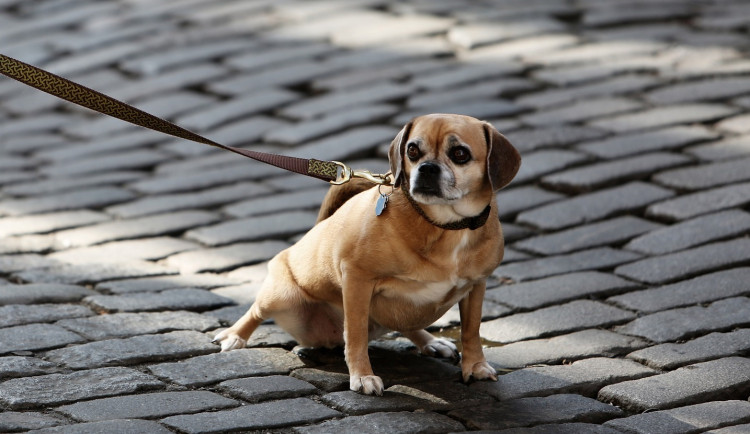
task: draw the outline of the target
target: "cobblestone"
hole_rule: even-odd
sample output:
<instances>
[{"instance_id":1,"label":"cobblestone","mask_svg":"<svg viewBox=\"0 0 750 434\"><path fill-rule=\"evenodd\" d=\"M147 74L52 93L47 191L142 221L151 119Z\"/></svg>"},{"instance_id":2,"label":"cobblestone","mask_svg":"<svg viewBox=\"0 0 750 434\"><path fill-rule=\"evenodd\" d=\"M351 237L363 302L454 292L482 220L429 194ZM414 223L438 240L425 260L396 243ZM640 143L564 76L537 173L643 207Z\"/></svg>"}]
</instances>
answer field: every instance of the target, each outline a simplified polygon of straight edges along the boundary
<instances>
[{"instance_id":1,"label":"cobblestone","mask_svg":"<svg viewBox=\"0 0 750 434\"><path fill-rule=\"evenodd\" d=\"M294 398L317 393L318 389L309 383L289 376L276 375L265 377L242 378L223 382L218 385L219 389L226 392L231 395L253 403L268 400Z\"/></svg>"},{"instance_id":2,"label":"cobblestone","mask_svg":"<svg viewBox=\"0 0 750 434\"><path fill-rule=\"evenodd\" d=\"M647 342L639 338L632 337L597 329L590 329L545 339L530 340L517 342L497 347L491 347L485 350L485 355L490 362L504 368L521 368L529 365L542 364L554 364L591 357L601 356L612 357L628 353L647 346Z\"/></svg>"},{"instance_id":3,"label":"cobblestone","mask_svg":"<svg viewBox=\"0 0 750 434\"><path fill-rule=\"evenodd\" d=\"M735 327L741 327L747 324L748 319L744 313L750 304L750 299L743 297L736 297L717 301L705 307L701 306L688 307L658 312L640 317L629 323L616 328L616 332L643 337L659 343L679 340L714 331L730 330Z\"/></svg>"},{"instance_id":4,"label":"cobblestone","mask_svg":"<svg viewBox=\"0 0 750 434\"><path fill-rule=\"evenodd\" d=\"M219 327L219 322L210 317L190 312L176 311L177 312L131 313L119 313L82 318L59 320L56 324L92 340L97 340L128 337L137 335L161 333L177 330L188 330L205 331Z\"/></svg>"},{"instance_id":5,"label":"cobblestone","mask_svg":"<svg viewBox=\"0 0 750 434\"><path fill-rule=\"evenodd\" d=\"M107 216L101 213L82 210L64 212L20 217L16 218L8 217L0 219L0 236L21 235L26 234L43 233L48 232L96 223L108 220Z\"/></svg>"},{"instance_id":6,"label":"cobblestone","mask_svg":"<svg viewBox=\"0 0 750 434\"><path fill-rule=\"evenodd\" d=\"M113 187L101 187L60 193L47 196L39 196L32 198L27 198L4 200L0 207L0 215L9 215L14 216L43 213L91 207L95 208L134 199L135 195L131 191Z\"/></svg>"},{"instance_id":7,"label":"cobblestone","mask_svg":"<svg viewBox=\"0 0 750 434\"><path fill-rule=\"evenodd\" d=\"M605 358L590 358L577 361L569 365L531 367L512 372L499 376L497 382L475 383L472 387L483 391L502 401L512 399L535 396L547 396L559 393L577 393L585 396L594 397L599 389L609 384L637 379L658 373L652 369L647 368L633 361Z\"/></svg>"},{"instance_id":8,"label":"cobblestone","mask_svg":"<svg viewBox=\"0 0 750 434\"><path fill-rule=\"evenodd\" d=\"M68 374L52 374L34 377L12 379L0 384L0 402L12 409L19 409L43 406L64 404L76 401L83 398L94 398L112 396L162 388L164 384L151 376L132 369L119 367L111 367L76 372Z\"/></svg>"},{"instance_id":9,"label":"cobblestone","mask_svg":"<svg viewBox=\"0 0 750 434\"><path fill-rule=\"evenodd\" d=\"M198 244L171 237L156 237L134 240L116 241L89 247L82 247L69 249L56 252L48 256L64 262L78 264L102 261L112 261L119 262L131 260L157 260L179 252L199 248Z\"/></svg>"},{"instance_id":10,"label":"cobblestone","mask_svg":"<svg viewBox=\"0 0 750 434\"><path fill-rule=\"evenodd\" d=\"M76 247L92 245L110 241L151 236L166 235L172 233L178 233L190 228L214 222L220 218L214 213L202 211L177 211L179 212L161 214L137 218L102 223L85 227L57 232L56 237L68 246Z\"/></svg>"},{"instance_id":11,"label":"cobblestone","mask_svg":"<svg viewBox=\"0 0 750 434\"><path fill-rule=\"evenodd\" d=\"M55 321L59 319L81 317L93 315L91 311L85 307L76 305L66 304L39 304L35 305L14 305L0 306L0 327L6 327L46 321Z\"/></svg>"},{"instance_id":12,"label":"cobblestone","mask_svg":"<svg viewBox=\"0 0 750 434\"><path fill-rule=\"evenodd\" d=\"M560 423L539 425L532 427L506 429L499 431L505 434L576 434L580 433L593 434L617 434L621 432L601 425L589 423L580 423L572 422L570 423Z\"/></svg>"},{"instance_id":13,"label":"cobblestone","mask_svg":"<svg viewBox=\"0 0 750 434\"><path fill-rule=\"evenodd\" d=\"M398 412L385 412L349 417L343 419L328 421L313 426L294 428L295 432L307 434L338 432L345 430L367 432L375 427L393 433L436 432L445 432L462 431L464 428L462 424L446 416L430 412L415 412L402 411Z\"/></svg>"},{"instance_id":14,"label":"cobblestone","mask_svg":"<svg viewBox=\"0 0 750 434\"><path fill-rule=\"evenodd\" d=\"M583 225L573 228L549 234L532 237L513 244L513 248L518 248L535 253L549 255L561 254L588 248L617 244L628 240L635 236L645 233L655 233L662 225L631 216L623 216L599 222ZM632 248L632 242L628 244L628 249L640 252L644 251L637 248Z\"/></svg>"},{"instance_id":15,"label":"cobblestone","mask_svg":"<svg viewBox=\"0 0 750 434\"><path fill-rule=\"evenodd\" d=\"M562 194L548 191L532 185L505 189L497 194L498 210L501 219L505 219L522 211L533 208L565 198L566 196Z\"/></svg>"},{"instance_id":16,"label":"cobblestone","mask_svg":"<svg viewBox=\"0 0 750 434\"><path fill-rule=\"evenodd\" d=\"M698 190L716 187L728 184L741 182L750 180L750 176L745 169L750 162L750 158L744 158L692 167L669 170L658 174L653 177L654 181L665 186L678 189L689 190Z\"/></svg>"},{"instance_id":17,"label":"cobblestone","mask_svg":"<svg viewBox=\"0 0 750 434\"><path fill-rule=\"evenodd\" d=\"M537 85L530 81L525 79L515 78L505 78L501 79L484 80L475 84L468 85L454 89L433 90L410 97L407 103L407 107L413 108L428 107L452 102L456 100L461 100L471 98L483 98L489 95L505 96L528 90L537 88Z\"/></svg>"},{"instance_id":18,"label":"cobblestone","mask_svg":"<svg viewBox=\"0 0 750 434\"><path fill-rule=\"evenodd\" d=\"M82 434L93 432L124 433L126 434L146 432L158 434L165 434L171 432L155 421L135 419L122 419L124 420L105 421L75 424L43 429L39 430L38 433L45 434L59 433Z\"/></svg>"},{"instance_id":19,"label":"cobblestone","mask_svg":"<svg viewBox=\"0 0 750 434\"><path fill-rule=\"evenodd\" d=\"M296 356L284 350L276 348L266 349L246 349L195 357L181 362L167 363L148 366L149 371L156 375L181 385L190 386L205 385L246 376L277 375L288 374L291 370L305 366Z\"/></svg>"},{"instance_id":20,"label":"cobblestone","mask_svg":"<svg viewBox=\"0 0 750 434\"><path fill-rule=\"evenodd\" d=\"M717 399L731 399L744 398L750 388L750 368L750 359L739 357L729 357L712 361L700 363L684 367L671 372L646 378L628 381L604 387L599 393L599 399L608 402L613 402L620 406L630 410L643 411L650 409L661 409L677 407L691 402L695 397L700 396L702 400L709 401Z\"/></svg>"},{"instance_id":21,"label":"cobblestone","mask_svg":"<svg viewBox=\"0 0 750 434\"><path fill-rule=\"evenodd\" d=\"M51 415L38 412L17 412L7 411L0 414L0 430L7 432L14 432L30 430L39 430L66 424L67 422L63 417L56 415Z\"/></svg>"},{"instance_id":22,"label":"cobblestone","mask_svg":"<svg viewBox=\"0 0 750 434\"><path fill-rule=\"evenodd\" d=\"M206 273L201 274L184 274L180 275L151 277L110 281L99 283L96 287L97 290L117 294L152 291L159 291L178 288L191 287L208 289L216 287L230 285L238 283L236 280L222 276Z\"/></svg>"},{"instance_id":23,"label":"cobblestone","mask_svg":"<svg viewBox=\"0 0 750 434\"><path fill-rule=\"evenodd\" d=\"M43 194L49 194L83 187L98 186L104 186L134 181L141 178L143 175L136 172L127 172L114 171L98 174L92 174L77 178L51 178L39 181L35 176L35 181L14 184L3 187L3 191L11 195L24 196L31 196Z\"/></svg>"},{"instance_id":24,"label":"cobblestone","mask_svg":"<svg viewBox=\"0 0 750 434\"><path fill-rule=\"evenodd\" d=\"M746 422L749 417L750 407L747 402L734 400L724 400L720 401L707 402L668 410L650 412L610 421L604 425L629 432L643 433L657 431L661 433L679 434L703 432L707 429L716 428L730 424ZM719 430L711 432L722 432Z\"/></svg>"},{"instance_id":25,"label":"cobblestone","mask_svg":"<svg viewBox=\"0 0 750 434\"><path fill-rule=\"evenodd\" d=\"M281 241L265 241L253 243L236 243L226 247L196 250L176 254L169 257L165 263L178 268L184 273L195 273L207 271L221 271L235 268L242 265L252 264L271 259L275 255L290 246L286 243Z\"/></svg>"},{"instance_id":26,"label":"cobblestone","mask_svg":"<svg viewBox=\"0 0 750 434\"><path fill-rule=\"evenodd\" d=\"M577 146L577 148L602 158L611 159L653 151L667 151L681 148L694 143L719 138L717 133L702 126L695 125L693 126L677 126L651 131L619 135L609 138L587 142Z\"/></svg>"},{"instance_id":27,"label":"cobblestone","mask_svg":"<svg viewBox=\"0 0 750 434\"><path fill-rule=\"evenodd\" d=\"M728 297L743 295L747 293L745 283L750 276L750 269L746 267L740 267L734 269L712 273L660 287L610 297L607 301L616 303L628 309L644 312L654 312L671 308L704 303ZM709 292L704 289L708 287L713 289Z\"/></svg>"},{"instance_id":28,"label":"cobblestone","mask_svg":"<svg viewBox=\"0 0 750 434\"><path fill-rule=\"evenodd\" d=\"M197 110L177 118L176 123L192 130L201 131L212 129L222 124L254 114L271 110L292 102L298 99L297 94L281 89L262 90L241 98L237 98L228 103L225 102Z\"/></svg>"},{"instance_id":29,"label":"cobblestone","mask_svg":"<svg viewBox=\"0 0 750 434\"><path fill-rule=\"evenodd\" d=\"M730 77L728 78L719 78L687 83L682 83L657 89L647 94L646 97L651 103L666 104L670 104L697 101L706 101L724 99L730 97L735 97L746 93L750 93L750 79L739 77Z\"/></svg>"},{"instance_id":30,"label":"cobblestone","mask_svg":"<svg viewBox=\"0 0 750 434\"><path fill-rule=\"evenodd\" d=\"M675 195L672 191L639 181L635 181L627 184L577 196L568 200L545 205L522 213L518 216L517 221L547 230L561 229L575 225L594 221L631 210L636 210L657 201L666 199Z\"/></svg>"},{"instance_id":31,"label":"cobblestone","mask_svg":"<svg viewBox=\"0 0 750 434\"><path fill-rule=\"evenodd\" d=\"M593 164L578 168L570 169L543 177L542 183L548 185L553 189L579 191L589 191L602 187L634 179L643 179L655 172L666 169L691 163L692 159L683 155L668 153L651 153L633 157ZM667 182L659 182L669 187L675 187ZM653 178L658 182L661 178L661 174Z\"/></svg>"},{"instance_id":32,"label":"cobblestone","mask_svg":"<svg viewBox=\"0 0 750 434\"><path fill-rule=\"evenodd\" d=\"M543 125L567 123L574 123L596 118L632 111L641 108L640 104L630 99L612 97L614 98L593 98L563 106L551 108L528 115L522 116L521 119L524 123L532 125Z\"/></svg>"},{"instance_id":33,"label":"cobblestone","mask_svg":"<svg viewBox=\"0 0 750 434\"><path fill-rule=\"evenodd\" d=\"M531 105L538 108L551 106L571 101L582 100L589 98L601 96L623 94L632 92L647 88L659 82L649 76L631 75L624 75L611 78L603 81L590 84L587 83L579 86L555 89L523 95L518 98L518 102L526 106Z\"/></svg>"},{"instance_id":34,"label":"cobblestone","mask_svg":"<svg viewBox=\"0 0 750 434\"><path fill-rule=\"evenodd\" d=\"M740 210L728 210L717 213L698 217L675 224L671 226L655 229L632 240L624 248L652 255L664 254L693 247L704 243L737 236L747 232L750 228L750 215Z\"/></svg>"},{"instance_id":35,"label":"cobblestone","mask_svg":"<svg viewBox=\"0 0 750 434\"><path fill-rule=\"evenodd\" d=\"M256 215L260 215L297 209L317 209L328 191L328 187L324 188L307 189L302 191L293 191L288 193L276 194L269 197L261 197L240 201L224 208L223 211L235 217L246 217Z\"/></svg>"},{"instance_id":36,"label":"cobblestone","mask_svg":"<svg viewBox=\"0 0 750 434\"><path fill-rule=\"evenodd\" d=\"M34 268L14 273L14 277L26 282L40 283L82 284L95 283L107 280L170 274L174 274L174 271L163 266L151 262L130 260L126 262L101 262L92 264L70 265L47 265L42 268Z\"/></svg>"},{"instance_id":37,"label":"cobblestone","mask_svg":"<svg viewBox=\"0 0 750 434\"><path fill-rule=\"evenodd\" d=\"M561 275L512 285L504 285L486 292L485 299L509 305L521 309L533 309L585 297L600 297L638 287L634 283L612 275L598 272L582 272Z\"/></svg>"},{"instance_id":38,"label":"cobblestone","mask_svg":"<svg viewBox=\"0 0 750 434\"><path fill-rule=\"evenodd\" d=\"M737 136L731 136L719 141L694 146L687 149L686 151L704 160L711 160L709 161L728 159L739 157L747 157L750 153L750 135L741 135Z\"/></svg>"},{"instance_id":39,"label":"cobblestone","mask_svg":"<svg viewBox=\"0 0 750 434\"><path fill-rule=\"evenodd\" d=\"M738 134L743 134L750 133L750 127L748 127L748 123L750 123L750 115L746 114L742 114L732 117L728 118L716 124L716 127L721 130L726 132Z\"/></svg>"},{"instance_id":40,"label":"cobblestone","mask_svg":"<svg viewBox=\"0 0 750 434\"><path fill-rule=\"evenodd\" d=\"M641 260L615 268L615 273L636 280L649 283L665 283L707 272L729 267L746 264L750 255L750 239L744 238L739 238L728 241L717 242L687 250Z\"/></svg>"},{"instance_id":41,"label":"cobblestone","mask_svg":"<svg viewBox=\"0 0 750 434\"><path fill-rule=\"evenodd\" d=\"M75 302L80 300L86 296L95 294L95 292L81 286L53 284L27 284L25 285L0 285L0 305L47 303Z\"/></svg>"},{"instance_id":42,"label":"cobblestone","mask_svg":"<svg viewBox=\"0 0 750 434\"><path fill-rule=\"evenodd\" d=\"M168 426L190 433L221 432L232 430L274 429L292 425L313 423L318 421L341 416L340 413L314 401L306 398L298 398L289 400L247 405L236 409L202 413L194 415L182 415L169 417L160 421ZM286 411L277 411L280 404Z\"/></svg>"},{"instance_id":43,"label":"cobblestone","mask_svg":"<svg viewBox=\"0 0 750 434\"><path fill-rule=\"evenodd\" d=\"M567 126L563 125L529 129L525 129L509 132L507 137L517 148L522 153L541 148L556 147L562 147L582 141L601 138L607 134L604 130L575 126Z\"/></svg>"},{"instance_id":44,"label":"cobblestone","mask_svg":"<svg viewBox=\"0 0 750 434\"><path fill-rule=\"evenodd\" d=\"M578 422L586 422L601 423L611 418L620 416L622 412L616 407L605 405L595 400L572 394L561 394L543 398L525 398L452 411L449 415L465 422L470 428L484 430L499 430L505 428L528 426L547 423Z\"/></svg>"},{"instance_id":45,"label":"cobblestone","mask_svg":"<svg viewBox=\"0 0 750 434\"><path fill-rule=\"evenodd\" d=\"M639 362L656 369L664 370L723 357L738 356L746 353L750 347L750 332L746 329L741 329L725 333L711 333L687 342L678 344L668 343L658 345L633 352L627 356Z\"/></svg>"},{"instance_id":46,"label":"cobblestone","mask_svg":"<svg viewBox=\"0 0 750 434\"><path fill-rule=\"evenodd\" d=\"M562 30L561 26L558 22L551 20L524 20L514 23L512 21L501 27L486 25L456 26L449 31L448 36L450 41L464 48L469 49L508 39L514 39L520 37L542 33L551 32Z\"/></svg>"},{"instance_id":47,"label":"cobblestone","mask_svg":"<svg viewBox=\"0 0 750 434\"><path fill-rule=\"evenodd\" d=\"M257 183L245 182L232 185L207 189L196 193L178 193L152 196L107 208L107 212L123 218L130 218L169 212L174 212L186 209L212 209L217 206L243 199L249 196L254 196L269 193L268 189Z\"/></svg>"},{"instance_id":48,"label":"cobblestone","mask_svg":"<svg viewBox=\"0 0 750 434\"><path fill-rule=\"evenodd\" d=\"M351 415L360 415L379 412L392 412L400 409L408 411L429 410L433 405L429 401L408 395L399 393L386 391L382 397L366 396L350 391L341 391L327 394L321 397L322 402L341 412Z\"/></svg>"},{"instance_id":49,"label":"cobblestone","mask_svg":"<svg viewBox=\"0 0 750 434\"><path fill-rule=\"evenodd\" d=\"M32 2L0 0L0 32L5 54L56 72L227 145L304 158L333 159L380 173L388 171L388 146L408 119L428 112L459 113L489 120L520 150L524 162L512 185L496 195L506 243L504 262L489 277L480 332L488 361L502 372L499 382L461 383L459 366L420 356L408 339L393 333L371 343L369 353L375 372L387 383L385 398L352 394L342 350L292 350L297 343L275 323L262 324L244 349L223 354L208 340L247 311L267 273L265 261L313 226L326 185L211 147L175 138L92 113L10 80L0 80L0 411L0 431L83 432L369 431L452 432L480 429L519 433L747 432L747 386L732 361L747 360L749 180L745 166L750 154L746 4L704 1L627 4L589 0L515 1L488 5L458 0L257 1L88 2L83 0ZM638 385L627 397L647 396L668 410L646 411L637 405L611 406L597 392ZM459 340L459 308L454 306L428 329L443 338ZM651 393L649 387L667 378L668 388Z\"/></svg>"},{"instance_id":50,"label":"cobblestone","mask_svg":"<svg viewBox=\"0 0 750 434\"><path fill-rule=\"evenodd\" d=\"M587 161L588 157L582 153L566 150L542 150L525 155L522 167L513 182L514 184L518 184L536 180L543 175L561 170L574 165L580 164Z\"/></svg>"},{"instance_id":51,"label":"cobblestone","mask_svg":"<svg viewBox=\"0 0 750 434\"><path fill-rule=\"evenodd\" d=\"M678 104L670 106L664 106L642 111L638 113L621 115L594 121L590 123L592 126L620 133L630 131L667 126L684 123L706 122L723 118L738 112L729 106L718 104Z\"/></svg>"},{"instance_id":52,"label":"cobblestone","mask_svg":"<svg viewBox=\"0 0 750 434\"><path fill-rule=\"evenodd\" d=\"M618 250L607 247L601 247L562 255L538 258L501 265L494 271L493 275L503 278L509 278L518 282L572 272L610 268L617 265L634 261L640 258L640 255L628 251Z\"/></svg>"},{"instance_id":53,"label":"cobblestone","mask_svg":"<svg viewBox=\"0 0 750 434\"><path fill-rule=\"evenodd\" d=\"M216 346L210 343L210 339L202 333L191 331L176 331L168 333L155 335L145 335L122 339L111 339L63 348L47 352L45 356L46 359L73 369L81 369L95 367L128 365L181 358L193 355L207 354L217 350Z\"/></svg>"},{"instance_id":54,"label":"cobblestone","mask_svg":"<svg viewBox=\"0 0 750 434\"><path fill-rule=\"evenodd\" d=\"M592 327L607 327L618 323L622 323L634 318L632 313L597 302L586 300L577 300L563 305L543 308L530 313L521 313L487 322L482 325L482 332L486 339L496 342L507 343L576 331Z\"/></svg>"},{"instance_id":55,"label":"cobblestone","mask_svg":"<svg viewBox=\"0 0 750 434\"><path fill-rule=\"evenodd\" d=\"M82 337L58 326L50 324L30 324L4 328L0 329L0 353L6 354L23 351L36 351L64 346L73 343L79 343L85 341Z\"/></svg>"},{"instance_id":56,"label":"cobblestone","mask_svg":"<svg viewBox=\"0 0 750 434\"><path fill-rule=\"evenodd\" d=\"M57 407L58 411L77 420L89 422L95 421L138 418L154 418L163 417L175 414L194 413L206 410L212 410L238 406L239 402L208 391L186 391L182 392L162 392L106 398Z\"/></svg>"},{"instance_id":57,"label":"cobblestone","mask_svg":"<svg viewBox=\"0 0 750 434\"><path fill-rule=\"evenodd\" d=\"M324 135L337 132L347 128L371 122L376 122L398 112L395 106L384 104L372 104L360 107L351 107L346 110L333 112L323 117L297 123L286 128L268 131L264 136L265 141L281 143L287 145L294 145L318 138Z\"/></svg>"},{"instance_id":58,"label":"cobblestone","mask_svg":"<svg viewBox=\"0 0 750 434\"><path fill-rule=\"evenodd\" d=\"M750 181L738 184L701 191L654 203L647 208L646 215L652 217L674 221L686 219L735 207L742 207L750 203Z\"/></svg>"},{"instance_id":59,"label":"cobblestone","mask_svg":"<svg viewBox=\"0 0 750 434\"><path fill-rule=\"evenodd\" d=\"M86 297L83 301L95 308L108 312L123 312L169 310L205 310L233 304L231 300L214 294L208 291L197 289L187 288L185 289L172 289L156 293L151 292L128 295L97 295Z\"/></svg>"},{"instance_id":60,"label":"cobblestone","mask_svg":"<svg viewBox=\"0 0 750 434\"><path fill-rule=\"evenodd\" d=\"M234 242L255 240L263 238L276 238L289 236L304 232L313 226L317 218L317 212L292 211L273 215L233 220L227 222L188 231L186 235L188 239L194 240L210 246L218 246Z\"/></svg>"},{"instance_id":61,"label":"cobblestone","mask_svg":"<svg viewBox=\"0 0 750 434\"><path fill-rule=\"evenodd\" d=\"M5 357L0 357L0 379L4 380L10 378L31 376L52 373L56 367L53 363L30 357L16 356L7 356Z\"/></svg>"}]
</instances>

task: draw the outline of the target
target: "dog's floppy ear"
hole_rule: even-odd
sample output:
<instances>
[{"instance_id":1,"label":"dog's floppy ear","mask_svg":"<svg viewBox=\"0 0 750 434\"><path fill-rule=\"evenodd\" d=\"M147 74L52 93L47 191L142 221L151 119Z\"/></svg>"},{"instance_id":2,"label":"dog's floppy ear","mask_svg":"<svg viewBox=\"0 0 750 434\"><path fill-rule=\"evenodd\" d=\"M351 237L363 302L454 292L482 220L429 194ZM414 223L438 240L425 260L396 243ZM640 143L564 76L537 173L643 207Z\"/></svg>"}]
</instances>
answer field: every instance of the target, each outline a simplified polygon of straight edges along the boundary
<instances>
[{"instance_id":1,"label":"dog's floppy ear","mask_svg":"<svg viewBox=\"0 0 750 434\"><path fill-rule=\"evenodd\" d=\"M485 138L488 146L487 171L493 190L497 191L508 184L516 176L521 164L521 157L519 153L508 140L489 123L485 122L483 124Z\"/></svg>"},{"instance_id":2,"label":"dog's floppy ear","mask_svg":"<svg viewBox=\"0 0 750 434\"><path fill-rule=\"evenodd\" d=\"M403 168L403 156L405 144L408 139L411 128L413 124L413 121L409 121L401 130L394 139L390 145L389 154L390 167L394 180L394 187L399 187L400 185Z\"/></svg>"}]
</instances>

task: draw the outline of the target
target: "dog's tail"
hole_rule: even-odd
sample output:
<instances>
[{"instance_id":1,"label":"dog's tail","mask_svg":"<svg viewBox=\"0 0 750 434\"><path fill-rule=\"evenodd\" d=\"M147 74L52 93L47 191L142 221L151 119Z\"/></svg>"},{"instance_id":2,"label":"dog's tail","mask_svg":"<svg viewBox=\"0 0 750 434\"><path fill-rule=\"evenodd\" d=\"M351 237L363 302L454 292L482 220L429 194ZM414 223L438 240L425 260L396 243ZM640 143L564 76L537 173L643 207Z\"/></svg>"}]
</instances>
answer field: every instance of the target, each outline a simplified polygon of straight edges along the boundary
<instances>
[{"instance_id":1,"label":"dog's tail","mask_svg":"<svg viewBox=\"0 0 750 434\"><path fill-rule=\"evenodd\" d=\"M316 224L329 217L348 200L360 192L373 188L373 184L365 179L354 178L350 182L340 185L335 185L330 188L321 205Z\"/></svg>"}]
</instances>

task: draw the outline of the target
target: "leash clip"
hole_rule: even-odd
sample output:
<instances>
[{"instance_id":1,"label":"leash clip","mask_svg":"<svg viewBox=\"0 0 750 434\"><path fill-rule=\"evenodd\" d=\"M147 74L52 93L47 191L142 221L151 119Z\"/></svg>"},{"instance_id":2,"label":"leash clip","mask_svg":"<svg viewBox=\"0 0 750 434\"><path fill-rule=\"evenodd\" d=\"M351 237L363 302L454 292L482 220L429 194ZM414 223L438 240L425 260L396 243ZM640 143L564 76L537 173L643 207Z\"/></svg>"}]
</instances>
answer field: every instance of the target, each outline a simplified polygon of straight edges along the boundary
<instances>
[{"instance_id":1,"label":"leash clip","mask_svg":"<svg viewBox=\"0 0 750 434\"><path fill-rule=\"evenodd\" d=\"M367 170L354 170L342 162L332 161L335 164L341 168L341 170L337 175L337 179L329 182L334 185L341 185L351 181L352 178L360 178L365 179L375 184L382 185L391 185L391 182L389 178L389 173L383 174L374 174Z\"/></svg>"}]
</instances>

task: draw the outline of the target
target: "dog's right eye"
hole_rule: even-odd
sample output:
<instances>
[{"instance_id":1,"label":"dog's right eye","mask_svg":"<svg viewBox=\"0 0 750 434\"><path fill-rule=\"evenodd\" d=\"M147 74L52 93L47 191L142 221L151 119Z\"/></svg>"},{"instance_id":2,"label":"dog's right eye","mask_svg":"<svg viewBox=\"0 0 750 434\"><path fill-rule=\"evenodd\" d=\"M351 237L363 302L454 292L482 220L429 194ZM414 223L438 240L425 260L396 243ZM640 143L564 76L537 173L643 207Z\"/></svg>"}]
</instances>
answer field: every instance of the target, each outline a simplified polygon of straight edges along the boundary
<instances>
[{"instance_id":1,"label":"dog's right eye","mask_svg":"<svg viewBox=\"0 0 750 434\"><path fill-rule=\"evenodd\" d=\"M412 161L415 161L419 159L421 155L421 151L420 151L418 146L417 145L413 143L408 145L406 153L408 158Z\"/></svg>"}]
</instances>

